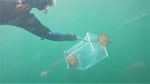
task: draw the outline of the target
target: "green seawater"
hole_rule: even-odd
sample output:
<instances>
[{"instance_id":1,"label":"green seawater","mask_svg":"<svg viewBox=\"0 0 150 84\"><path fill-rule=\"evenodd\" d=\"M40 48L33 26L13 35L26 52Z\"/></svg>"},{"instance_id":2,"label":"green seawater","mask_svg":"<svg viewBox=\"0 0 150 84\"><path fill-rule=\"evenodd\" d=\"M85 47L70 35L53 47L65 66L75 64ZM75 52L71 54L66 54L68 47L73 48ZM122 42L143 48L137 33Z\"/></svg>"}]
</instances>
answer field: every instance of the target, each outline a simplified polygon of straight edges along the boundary
<instances>
[{"instance_id":1,"label":"green seawater","mask_svg":"<svg viewBox=\"0 0 150 84\"><path fill-rule=\"evenodd\" d=\"M91 68L87 70L83 71L77 70L67 70L63 52L81 40L70 42L58 42L46 40L40 40L40 38L28 32L23 29L11 26L5 25L0 25L0 84L9 83L71 83L128 83L126 84L133 83L150 83L150 0L57 0L57 5L49 9L49 13L45 15L44 13L35 9L30 12L34 13L41 22L43 24L50 28L53 31L70 33L74 33L83 38L86 32L90 32L98 35L101 34L106 34L110 36L111 41L107 48L109 53L109 57L100 62ZM43 70L49 70L49 74L45 77L41 77L40 75Z\"/></svg>"}]
</instances>

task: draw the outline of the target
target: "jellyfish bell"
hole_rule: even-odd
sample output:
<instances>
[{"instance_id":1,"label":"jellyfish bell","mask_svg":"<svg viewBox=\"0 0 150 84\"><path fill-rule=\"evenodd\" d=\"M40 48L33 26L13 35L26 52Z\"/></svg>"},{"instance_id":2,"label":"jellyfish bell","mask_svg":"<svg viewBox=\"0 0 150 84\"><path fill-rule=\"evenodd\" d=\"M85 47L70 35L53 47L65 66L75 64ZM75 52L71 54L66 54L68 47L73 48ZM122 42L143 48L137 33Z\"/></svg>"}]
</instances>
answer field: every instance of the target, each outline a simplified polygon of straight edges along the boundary
<instances>
[{"instance_id":1,"label":"jellyfish bell","mask_svg":"<svg viewBox=\"0 0 150 84\"><path fill-rule=\"evenodd\" d=\"M40 75L41 77L45 77L49 76L50 72L49 70L44 70L46 71L42 71Z\"/></svg>"},{"instance_id":2,"label":"jellyfish bell","mask_svg":"<svg viewBox=\"0 0 150 84\"><path fill-rule=\"evenodd\" d=\"M104 35L100 35L98 38L98 42L99 42L101 46L106 46L110 43L110 39L108 35L102 34Z\"/></svg>"},{"instance_id":3,"label":"jellyfish bell","mask_svg":"<svg viewBox=\"0 0 150 84\"><path fill-rule=\"evenodd\" d=\"M136 63L131 65L131 70L136 71L140 71L146 68L145 63L141 61L142 62L138 62Z\"/></svg>"},{"instance_id":4,"label":"jellyfish bell","mask_svg":"<svg viewBox=\"0 0 150 84\"><path fill-rule=\"evenodd\" d=\"M76 55L72 54L73 55L68 55L67 60L68 63L70 67L77 67L79 64L78 60Z\"/></svg>"}]
</instances>

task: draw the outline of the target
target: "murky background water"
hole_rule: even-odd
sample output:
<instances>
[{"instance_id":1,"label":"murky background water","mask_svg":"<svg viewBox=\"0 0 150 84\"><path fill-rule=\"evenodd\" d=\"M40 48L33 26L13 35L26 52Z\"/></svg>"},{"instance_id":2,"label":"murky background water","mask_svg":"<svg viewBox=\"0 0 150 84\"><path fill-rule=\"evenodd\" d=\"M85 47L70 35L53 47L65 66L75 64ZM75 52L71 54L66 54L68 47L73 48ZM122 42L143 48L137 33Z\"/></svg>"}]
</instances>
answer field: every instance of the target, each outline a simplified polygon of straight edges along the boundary
<instances>
[{"instance_id":1,"label":"murky background water","mask_svg":"<svg viewBox=\"0 0 150 84\"><path fill-rule=\"evenodd\" d=\"M111 39L111 43L107 48L110 56L106 59L96 65L88 70L84 71L72 70L68 70L65 63L63 51L69 48L73 45L79 41L71 42L57 42L45 40L40 40L40 38L20 28L15 27L11 26L0 26L0 83L47 83L65 83L69 82L76 83L149 83L150 81L150 34L149 35L150 27L150 0L57 0L57 7L50 8L50 12L46 15L39 11L35 9L32 10L41 22L52 30L54 31L65 32L69 33L70 32L76 33L79 36L84 37L86 32L90 32L98 35L101 34L105 34L109 35ZM41 75L42 71L45 76Z\"/></svg>"}]
</instances>

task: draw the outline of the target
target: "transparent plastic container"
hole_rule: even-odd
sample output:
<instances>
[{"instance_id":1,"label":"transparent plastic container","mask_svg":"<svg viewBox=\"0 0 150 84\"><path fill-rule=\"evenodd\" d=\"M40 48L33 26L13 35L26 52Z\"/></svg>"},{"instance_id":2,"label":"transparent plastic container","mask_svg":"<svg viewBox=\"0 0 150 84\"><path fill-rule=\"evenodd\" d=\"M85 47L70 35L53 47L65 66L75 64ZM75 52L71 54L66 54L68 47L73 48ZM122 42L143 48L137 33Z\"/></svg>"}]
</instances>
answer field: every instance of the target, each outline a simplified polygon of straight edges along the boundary
<instances>
[{"instance_id":1,"label":"transparent plastic container","mask_svg":"<svg viewBox=\"0 0 150 84\"><path fill-rule=\"evenodd\" d=\"M101 46L101 45L98 41L98 36L94 34L90 33L86 33L85 37L79 42L73 46L69 49L64 52L66 63L68 69L72 69L71 68L75 69L84 70L88 69L101 61L107 57L108 57L108 53L106 48L105 46Z\"/></svg>"}]
</instances>

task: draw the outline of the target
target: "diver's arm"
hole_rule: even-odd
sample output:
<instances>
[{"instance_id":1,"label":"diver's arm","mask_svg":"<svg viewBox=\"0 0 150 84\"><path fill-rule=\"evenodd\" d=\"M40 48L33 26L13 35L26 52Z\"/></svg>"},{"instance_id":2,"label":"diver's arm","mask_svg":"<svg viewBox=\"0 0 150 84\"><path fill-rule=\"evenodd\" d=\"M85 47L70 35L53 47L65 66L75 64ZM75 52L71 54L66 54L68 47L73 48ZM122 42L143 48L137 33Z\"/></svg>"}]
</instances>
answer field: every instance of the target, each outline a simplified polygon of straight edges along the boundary
<instances>
[{"instance_id":1,"label":"diver's arm","mask_svg":"<svg viewBox=\"0 0 150 84\"><path fill-rule=\"evenodd\" d=\"M33 14L29 14L21 17L16 18L15 20L11 21L11 25L15 25L16 26L21 27L30 32L33 34L34 34L42 38L42 39L46 39L56 41L66 41L64 40L71 41L76 40L76 36L73 34L56 33L51 31L51 30L42 24L41 23Z\"/></svg>"}]
</instances>

